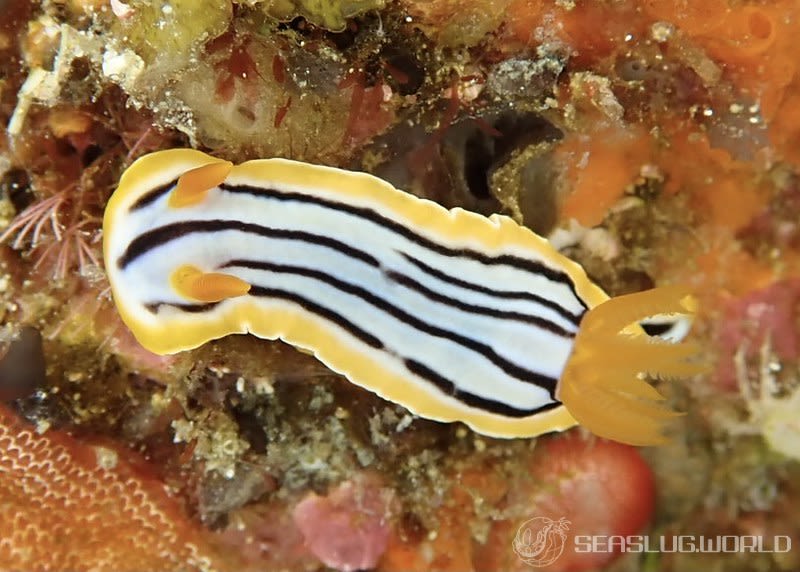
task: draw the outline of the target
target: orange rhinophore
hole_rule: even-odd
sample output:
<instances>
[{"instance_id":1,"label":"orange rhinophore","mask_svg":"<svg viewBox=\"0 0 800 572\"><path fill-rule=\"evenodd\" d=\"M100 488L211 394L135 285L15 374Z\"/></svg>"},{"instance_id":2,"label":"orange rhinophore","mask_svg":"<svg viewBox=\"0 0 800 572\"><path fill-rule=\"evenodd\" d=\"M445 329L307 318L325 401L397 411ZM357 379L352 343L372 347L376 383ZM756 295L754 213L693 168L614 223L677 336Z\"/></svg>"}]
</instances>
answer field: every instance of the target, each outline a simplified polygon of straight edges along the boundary
<instances>
[{"instance_id":1,"label":"orange rhinophore","mask_svg":"<svg viewBox=\"0 0 800 572\"><path fill-rule=\"evenodd\" d=\"M209 190L222 183L233 168L232 162L222 161L207 164L184 173L178 180L175 190L170 196L169 206L173 208L179 208L193 205L202 202Z\"/></svg>"}]
</instances>

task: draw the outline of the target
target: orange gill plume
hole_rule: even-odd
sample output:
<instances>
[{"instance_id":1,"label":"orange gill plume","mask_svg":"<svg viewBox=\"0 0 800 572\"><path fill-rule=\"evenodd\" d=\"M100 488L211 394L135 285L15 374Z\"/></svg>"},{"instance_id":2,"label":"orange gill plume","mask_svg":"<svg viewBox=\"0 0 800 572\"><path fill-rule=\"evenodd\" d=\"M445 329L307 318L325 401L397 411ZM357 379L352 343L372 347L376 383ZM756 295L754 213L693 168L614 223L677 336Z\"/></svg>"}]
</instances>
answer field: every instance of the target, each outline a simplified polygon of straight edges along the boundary
<instances>
[{"instance_id":1,"label":"orange gill plume","mask_svg":"<svg viewBox=\"0 0 800 572\"><path fill-rule=\"evenodd\" d=\"M657 315L690 315L694 313L696 302L687 289L679 286L669 286L610 299L589 311L583 318L573 351L562 375L559 387L559 397L576 420L596 435L635 445L654 445L666 442L663 431L668 421L679 414L660 403L664 398L643 377L686 377L706 371L706 366L698 361L699 347L693 343L681 342L673 343L649 336L636 324L641 320Z\"/></svg>"},{"instance_id":2,"label":"orange gill plume","mask_svg":"<svg viewBox=\"0 0 800 572\"><path fill-rule=\"evenodd\" d=\"M53 430L42 434L0 403L0 531L0 569L37 571L56 570L116 570L121 571L164 570L207 571L221 569L220 561L212 550L207 534L185 516L178 502L168 495L162 482L145 474L144 469L123 458L124 452L107 447L97 447L81 442L61 431Z\"/></svg>"}]
</instances>

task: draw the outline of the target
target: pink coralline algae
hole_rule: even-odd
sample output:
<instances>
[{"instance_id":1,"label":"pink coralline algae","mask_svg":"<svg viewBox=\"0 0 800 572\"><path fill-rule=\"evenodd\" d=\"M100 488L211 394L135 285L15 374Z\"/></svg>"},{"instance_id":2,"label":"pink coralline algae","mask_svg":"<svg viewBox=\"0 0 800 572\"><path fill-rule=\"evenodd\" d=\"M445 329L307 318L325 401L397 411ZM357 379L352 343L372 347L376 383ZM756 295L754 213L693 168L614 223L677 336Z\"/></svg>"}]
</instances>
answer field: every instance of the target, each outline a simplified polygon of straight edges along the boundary
<instances>
[{"instance_id":1,"label":"pink coralline algae","mask_svg":"<svg viewBox=\"0 0 800 572\"><path fill-rule=\"evenodd\" d=\"M390 531L390 524L387 519L391 497L370 478L343 482L325 497L310 493L296 506L293 513L294 522L301 532L310 551L326 565L346 572L356 570L374 568L387 547Z\"/></svg>"},{"instance_id":2,"label":"pink coralline algae","mask_svg":"<svg viewBox=\"0 0 800 572\"><path fill-rule=\"evenodd\" d=\"M718 334L719 360L717 367L717 378L721 386L732 389L736 387L736 375L734 359L737 352L742 351L746 358L753 358L758 355L764 343L769 343L776 356L782 360L795 360L800 352L797 327L798 309L800 302L800 279L786 279L729 302L720 323Z\"/></svg>"}]
</instances>

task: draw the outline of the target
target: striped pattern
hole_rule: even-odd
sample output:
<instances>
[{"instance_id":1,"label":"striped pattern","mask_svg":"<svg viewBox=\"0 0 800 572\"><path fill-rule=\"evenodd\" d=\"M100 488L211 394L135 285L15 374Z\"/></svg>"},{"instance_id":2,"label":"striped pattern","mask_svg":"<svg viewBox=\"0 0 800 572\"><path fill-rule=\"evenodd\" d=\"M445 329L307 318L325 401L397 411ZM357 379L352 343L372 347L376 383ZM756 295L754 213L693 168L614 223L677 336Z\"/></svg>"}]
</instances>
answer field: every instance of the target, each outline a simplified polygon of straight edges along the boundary
<instances>
[{"instance_id":1,"label":"striped pattern","mask_svg":"<svg viewBox=\"0 0 800 572\"><path fill-rule=\"evenodd\" d=\"M526 436L575 424L557 398L558 381L571 352L578 325L587 309L607 299L576 265L558 254L543 240L504 217L485 218L457 209L451 211L401 192L372 176L277 159L250 162L239 166L198 205L171 209L166 203L181 173L214 160L194 150L171 150L140 159L126 173L108 207L105 222L105 257L115 299L124 320L144 346L160 354L184 350L231 333L250 333L270 339L280 338L313 352L332 369L423 416L446 421L462 420L478 431L497 436ZM247 295L212 303L194 303L175 292L168 279L177 266L186 264L235 276L253 285Z\"/></svg>"}]
</instances>

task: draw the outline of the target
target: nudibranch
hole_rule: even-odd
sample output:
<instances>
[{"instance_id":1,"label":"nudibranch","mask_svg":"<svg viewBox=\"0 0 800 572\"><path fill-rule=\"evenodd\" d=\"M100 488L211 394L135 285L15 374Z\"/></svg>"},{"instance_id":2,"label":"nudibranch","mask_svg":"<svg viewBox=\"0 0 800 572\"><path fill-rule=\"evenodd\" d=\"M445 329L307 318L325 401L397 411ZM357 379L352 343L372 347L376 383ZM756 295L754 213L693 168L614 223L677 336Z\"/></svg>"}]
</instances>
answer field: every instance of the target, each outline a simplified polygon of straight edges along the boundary
<instances>
[{"instance_id":1,"label":"nudibranch","mask_svg":"<svg viewBox=\"0 0 800 572\"><path fill-rule=\"evenodd\" d=\"M236 166L195 150L174 149L143 156L127 169L107 206L104 219L104 259L116 306L123 320L144 347L158 354L177 353L233 333L250 333L265 339L280 339L313 354L335 372L423 417L446 422L461 421L483 435L524 438L581 424L598 435L637 445L659 443L663 424L673 415L644 376L684 376L696 372L694 345L653 340L636 323L652 315L691 314L692 299L683 288L668 287L611 299L588 278L580 266L559 253L544 239L504 216L485 217L457 208L451 210L403 192L375 176L282 159L253 160Z\"/></svg>"}]
</instances>

